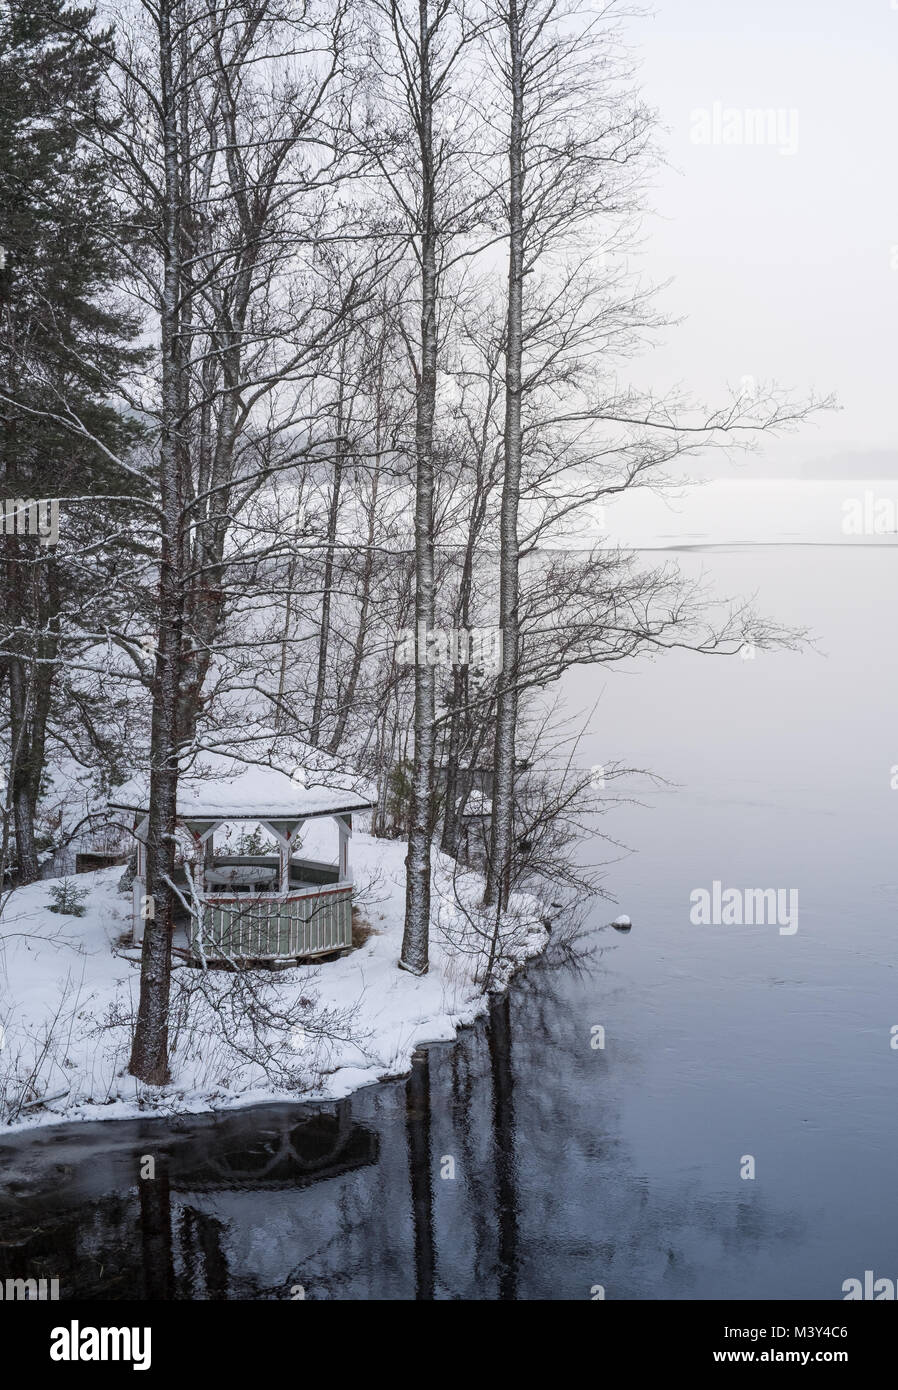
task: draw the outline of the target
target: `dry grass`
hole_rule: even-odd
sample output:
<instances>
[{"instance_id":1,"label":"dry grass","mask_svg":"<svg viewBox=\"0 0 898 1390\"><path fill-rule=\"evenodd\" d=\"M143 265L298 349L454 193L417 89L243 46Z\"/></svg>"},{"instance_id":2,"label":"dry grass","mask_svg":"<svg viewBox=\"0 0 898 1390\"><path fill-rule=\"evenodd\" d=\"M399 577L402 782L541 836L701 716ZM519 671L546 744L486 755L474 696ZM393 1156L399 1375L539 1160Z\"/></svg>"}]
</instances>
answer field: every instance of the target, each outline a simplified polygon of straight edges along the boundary
<instances>
[{"instance_id":1,"label":"dry grass","mask_svg":"<svg viewBox=\"0 0 898 1390\"><path fill-rule=\"evenodd\" d=\"M352 949L358 949L373 935L381 934L363 917L357 908L353 908L352 915Z\"/></svg>"}]
</instances>

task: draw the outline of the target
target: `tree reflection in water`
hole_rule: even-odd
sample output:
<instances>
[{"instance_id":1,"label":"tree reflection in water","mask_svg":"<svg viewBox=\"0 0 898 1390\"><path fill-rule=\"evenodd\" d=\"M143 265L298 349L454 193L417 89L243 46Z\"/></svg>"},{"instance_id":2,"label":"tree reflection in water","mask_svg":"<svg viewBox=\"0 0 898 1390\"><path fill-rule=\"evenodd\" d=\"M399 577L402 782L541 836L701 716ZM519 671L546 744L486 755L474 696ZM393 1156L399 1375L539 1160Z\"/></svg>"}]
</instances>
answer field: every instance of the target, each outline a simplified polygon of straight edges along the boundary
<instances>
[{"instance_id":1,"label":"tree reflection in water","mask_svg":"<svg viewBox=\"0 0 898 1390\"><path fill-rule=\"evenodd\" d=\"M602 960L585 971L534 969L517 980L509 995L492 999L487 1016L455 1041L418 1052L408 1079L364 1088L338 1104L307 1106L284 1104L180 1120L59 1127L11 1137L0 1144L0 1278L59 1277L61 1297L116 1299L289 1299L298 1284L308 1299L587 1299L594 1283L606 1285L608 1297L695 1297L712 1259L734 1265L780 1252L805 1234L795 1218L769 1209L762 1191L710 1194L697 1172L651 1183L636 1168L623 1140L619 1107L627 1089L615 1078L607 1055L589 1050L587 1024ZM440 1181L441 1158L455 1162L454 1180ZM142 1158L154 1158L155 1177L140 1180Z\"/></svg>"}]
</instances>

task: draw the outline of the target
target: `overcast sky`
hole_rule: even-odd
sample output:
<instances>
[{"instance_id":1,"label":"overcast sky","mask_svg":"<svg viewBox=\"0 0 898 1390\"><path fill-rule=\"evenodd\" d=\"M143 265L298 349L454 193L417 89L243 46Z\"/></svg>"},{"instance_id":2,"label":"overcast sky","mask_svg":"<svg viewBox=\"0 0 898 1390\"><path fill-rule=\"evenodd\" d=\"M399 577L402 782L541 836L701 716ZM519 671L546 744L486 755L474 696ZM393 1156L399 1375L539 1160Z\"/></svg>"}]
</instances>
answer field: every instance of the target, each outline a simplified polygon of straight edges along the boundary
<instances>
[{"instance_id":1,"label":"overcast sky","mask_svg":"<svg viewBox=\"0 0 898 1390\"><path fill-rule=\"evenodd\" d=\"M643 56L644 97L659 110L669 165L656 178L643 259L652 278L676 280L660 301L671 315L689 317L641 367L659 386L680 380L711 401L744 376L838 394L842 408L767 451L767 467L744 461L739 470L797 472L806 459L885 451L898 453L898 269L891 269L892 247L898 264L898 0L840 3L832 0L659 0L654 16L632 22L631 32ZM715 103L732 136L743 110L770 109L781 113L782 146L694 142L704 133L696 111L707 111L710 126Z\"/></svg>"}]
</instances>

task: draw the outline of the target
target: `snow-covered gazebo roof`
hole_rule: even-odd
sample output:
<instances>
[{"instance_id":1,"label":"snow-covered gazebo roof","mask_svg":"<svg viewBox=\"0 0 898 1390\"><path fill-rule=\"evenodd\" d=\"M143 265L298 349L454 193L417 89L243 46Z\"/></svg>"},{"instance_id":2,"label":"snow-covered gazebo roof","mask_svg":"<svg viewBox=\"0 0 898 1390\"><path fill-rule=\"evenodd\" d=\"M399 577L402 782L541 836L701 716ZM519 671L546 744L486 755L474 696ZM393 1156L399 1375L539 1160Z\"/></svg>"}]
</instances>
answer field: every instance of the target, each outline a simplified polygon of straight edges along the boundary
<instances>
[{"instance_id":1,"label":"snow-covered gazebo roof","mask_svg":"<svg viewBox=\"0 0 898 1390\"><path fill-rule=\"evenodd\" d=\"M366 781L319 750L292 742L287 756L271 757L266 764L245 761L247 757L258 756L261 750L239 756L231 752L205 751L194 756L178 777L177 817L182 821L265 820L277 821L336 815L369 808L375 804L374 791ZM112 791L108 801L111 808L145 816L149 808L149 776L141 773Z\"/></svg>"}]
</instances>

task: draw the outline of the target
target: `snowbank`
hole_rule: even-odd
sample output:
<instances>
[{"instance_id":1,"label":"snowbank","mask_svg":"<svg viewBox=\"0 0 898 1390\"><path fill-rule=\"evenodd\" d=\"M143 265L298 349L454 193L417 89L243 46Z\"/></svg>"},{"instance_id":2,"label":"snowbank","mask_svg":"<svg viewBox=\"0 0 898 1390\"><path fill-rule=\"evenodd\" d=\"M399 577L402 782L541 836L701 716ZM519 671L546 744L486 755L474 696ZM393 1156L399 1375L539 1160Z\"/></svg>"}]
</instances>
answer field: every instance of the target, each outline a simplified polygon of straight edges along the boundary
<instances>
[{"instance_id":1,"label":"snowbank","mask_svg":"<svg viewBox=\"0 0 898 1390\"><path fill-rule=\"evenodd\" d=\"M306 1099L338 1098L363 1085L407 1072L414 1049L425 1042L448 1040L486 1008L486 998L475 976L482 968L486 943L477 928L476 909L483 883L442 855L434 854L435 893L429 974L419 979L397 968L403 928L405 843L377 840L357 830L353 837L354 879L363 944L338 961L255 975L275 1009L305 1020L263 1040L271 1065L261 1067L252 1056L253 1028L238 994L218 1008L239 977L221 971L201 972L179 963L173 972L172 1084L165 1088L145 1088L127 1073L131 1026L139 990L139 965L128 945L130 899L116 891L121 869L105 869L73 880L88 892L82 918L49 912L51 879L12 892L0 921L0 1096L13 1101L12 1128L84 1120L199 1112L292 1097ZM504 984L520 963L544 950L548 936L539 902L519 895L503 925L500 958L493 978ZM18 1109L22 1095L49 1098L43 1106ZM198 985L207 993L194 999Z\"/></svg>"}]
</instances>

